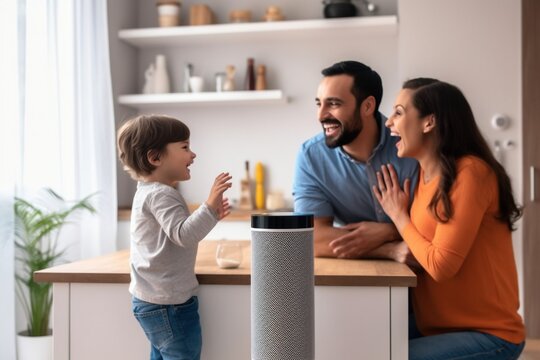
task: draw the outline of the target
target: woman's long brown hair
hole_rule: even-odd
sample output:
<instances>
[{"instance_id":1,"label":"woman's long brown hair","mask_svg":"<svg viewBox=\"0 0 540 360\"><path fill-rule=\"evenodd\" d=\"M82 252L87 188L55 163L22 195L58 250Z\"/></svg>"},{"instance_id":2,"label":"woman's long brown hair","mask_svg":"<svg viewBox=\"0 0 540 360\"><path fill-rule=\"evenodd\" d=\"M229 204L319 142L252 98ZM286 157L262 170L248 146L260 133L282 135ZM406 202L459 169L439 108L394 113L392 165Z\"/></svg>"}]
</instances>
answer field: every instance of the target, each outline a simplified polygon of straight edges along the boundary
<instances>
[{"instance_id":1,"label":"woman's long brown hair","mask_svg":"<svg viewBox=\"0 0 540 360\"><path fill-rule=\"evenodd\" d=\"M402 88L414 90L412 102L414 107L418 110L421 118L430 115L434 115L436 120L436 143L441 165L441 175L438 188L429 205L430 209L439 221L447 222L453 217L453 210L449 194L457 176L456 163L462 156L471 155L480 158L492 168L496 175L499 193L499 211L497 219L507 224L510 231L515 230L514 224L522 216L522 208L516 204L512 191L510 179L503 166L496 160L476 123L471 107L462 92L455 86L435 79L425 78L416 78L405 82ZM443 212L438 210L441 203Z\"/></svg>"}]
</instances>

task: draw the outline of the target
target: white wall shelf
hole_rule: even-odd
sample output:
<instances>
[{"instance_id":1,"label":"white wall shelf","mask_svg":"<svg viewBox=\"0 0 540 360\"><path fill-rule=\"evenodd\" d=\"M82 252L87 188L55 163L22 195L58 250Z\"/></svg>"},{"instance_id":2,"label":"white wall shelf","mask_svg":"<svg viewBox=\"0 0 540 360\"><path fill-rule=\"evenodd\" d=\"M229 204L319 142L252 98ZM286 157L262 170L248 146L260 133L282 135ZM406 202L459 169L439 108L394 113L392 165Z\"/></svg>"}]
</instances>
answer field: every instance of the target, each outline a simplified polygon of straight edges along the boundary
<instances>
[{"instance_id":1,"label":"white wall shelf","mask_svg":"<svg viewBox=\"0 0 540 360\"><path fill-rule=\"evenodd\" d=\"M220 92L182 93L150 94L143 94L121 95L118 99L119 104L141 109L159 106L199 105L216 104L256 104L273 104L286 103L287 99L281 90L266 90L262 91L242 91Z\"/></svg>"},{"instance_id":2,"label":"white wall shelf","mask_svg":"<svg viewBox=\"0 0 540 360\"><path fill-rule=\"evenodd\" d=\"M215 43L237 39L241 41L270 39L311 38L321 36L331 36L334 31L338 32L346 29L349 34L378 34L397 35L397 16L368 16L360 17L329 19L301 20L270 22L261 22L191 26L186 26L155 28L129 29L120 30L118 35L120 39L138 47L163 46L174 46Z\"/></svg>"}]
</instances>

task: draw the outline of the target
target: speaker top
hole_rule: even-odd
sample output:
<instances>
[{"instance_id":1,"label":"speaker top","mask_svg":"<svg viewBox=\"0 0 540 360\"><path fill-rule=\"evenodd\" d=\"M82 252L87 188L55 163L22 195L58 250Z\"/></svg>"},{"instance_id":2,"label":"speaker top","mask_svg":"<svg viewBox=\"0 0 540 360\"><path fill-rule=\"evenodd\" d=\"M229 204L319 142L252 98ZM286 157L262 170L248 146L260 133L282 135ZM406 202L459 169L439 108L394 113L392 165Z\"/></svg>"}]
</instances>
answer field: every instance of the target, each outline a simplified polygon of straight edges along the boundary
<instances>
[{"instance_id":1,"label":"speaker top","mask_svg":"<svg viewBox=\"0 0 540 360\"><path fill-rule=\"evenodd\" d=\"M251 215L251 228L258 229L302 229L313 228L314 218L313 214L289 212L275 212L273 213L269 213L255 214Z\"/></svg>"}]
</instances>

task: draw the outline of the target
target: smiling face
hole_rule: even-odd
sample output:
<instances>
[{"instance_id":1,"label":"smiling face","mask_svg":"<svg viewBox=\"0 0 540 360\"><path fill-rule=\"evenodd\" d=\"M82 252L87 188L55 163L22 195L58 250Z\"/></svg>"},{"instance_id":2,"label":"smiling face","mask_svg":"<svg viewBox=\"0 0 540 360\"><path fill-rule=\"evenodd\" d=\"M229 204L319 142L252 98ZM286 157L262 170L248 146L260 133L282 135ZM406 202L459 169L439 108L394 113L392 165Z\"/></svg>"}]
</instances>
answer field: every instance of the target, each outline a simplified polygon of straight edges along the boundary
<instances>
[{"instance_id":1,"label":"smiling face","mask_svg":"<svg viewBox=\"0 0 540 360\"><path fill-rule=\"evenodd\" d=\"M196 154L191 151L189 140L171 143L168 143L164 151L155 164L157 166L152 175L159 177L159 181L174 186L175 182L189 180L191 176L189 167L194 161Z\"/></svg>"},{"instance_id":2,"label":"smiling face","mask_svg":"<svg viewBox=\"0 0 540 360\"><path fill-rule=\"evenodd\" d=\"M353 83L353 77L348 75L336 75L334 76L328 76L323 78L318 88L316 102L318 109L318 118L322 125L324 132L327 146L332 148L349 144L359 135L362 130L362 120L360 114L359 108L356 103L356 99L351 91Z\"/></svg>"},{"instance_id":3,"label":"smiling face","mask_svg":"<svg viewBox=\"0 0 540 360\"><path fill-rule=\"evenodd\" d=\"M421 118L418 111L414 106L412 102L414 90L406 89L402 89L396 99L393 113L387 120L385 125L390 129L392 136L400 137L400 139L396 144L398 157L407 157L419 159L422 155L431 148L430 144L430 140L433 135L433 131L435 124L434 115L428 115Z\"/></svg>"}]
</instances>

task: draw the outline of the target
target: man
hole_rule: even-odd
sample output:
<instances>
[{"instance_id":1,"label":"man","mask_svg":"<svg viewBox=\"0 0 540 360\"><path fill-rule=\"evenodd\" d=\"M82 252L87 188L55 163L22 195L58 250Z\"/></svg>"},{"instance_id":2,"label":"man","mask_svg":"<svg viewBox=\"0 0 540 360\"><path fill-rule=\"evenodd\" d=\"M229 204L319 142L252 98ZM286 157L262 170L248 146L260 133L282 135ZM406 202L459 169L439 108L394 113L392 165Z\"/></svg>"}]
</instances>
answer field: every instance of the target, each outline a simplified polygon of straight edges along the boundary
<instances>
[{"instance_id":1,"label":"man","mask_svg":"<svg viewBox=\"0 0 540 360\"><path fill-rule=\"evenodd\" d=\"M382 97L382 83L379 75L366 65L353 61L342 61L322 70L323 77L317 92L318 119L324 131L303 144L297 158L293 188L295 211L315 214L314 228L314 256L346 258L379 257L390 258L403 262L411 257L407 247L401 240L399 234L375 198L372 189L376 182L376 172L380 170L381 165L390 163L395 166L401 183L407 178L412 179L411 190L417 185L417 162L411 159L398 159L395 144L398 139L391 136L389 131L384 125L386 119L378 110Z\"/></svg>"}]
</instances>

